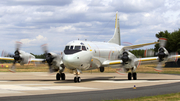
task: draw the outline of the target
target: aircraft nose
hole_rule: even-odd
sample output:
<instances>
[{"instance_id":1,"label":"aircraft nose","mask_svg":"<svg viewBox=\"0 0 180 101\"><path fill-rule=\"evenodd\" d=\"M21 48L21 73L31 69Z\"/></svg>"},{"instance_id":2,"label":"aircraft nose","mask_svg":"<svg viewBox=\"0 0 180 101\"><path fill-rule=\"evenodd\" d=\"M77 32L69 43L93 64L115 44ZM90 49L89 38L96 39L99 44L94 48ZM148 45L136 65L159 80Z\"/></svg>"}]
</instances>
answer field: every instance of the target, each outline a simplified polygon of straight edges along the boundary
<instances>
[{"instance_id":1,"label":"aircraft nose","mask_svg":"<svg viewBox=\"0 0 180 101\"><path fill-rule=\"evenodd\" d=\"M66 55L64 55L63 58L63 62L66 67L73 68L78 68L80 65L80 61L78 56Z\"/></svg>"}]
</instances>

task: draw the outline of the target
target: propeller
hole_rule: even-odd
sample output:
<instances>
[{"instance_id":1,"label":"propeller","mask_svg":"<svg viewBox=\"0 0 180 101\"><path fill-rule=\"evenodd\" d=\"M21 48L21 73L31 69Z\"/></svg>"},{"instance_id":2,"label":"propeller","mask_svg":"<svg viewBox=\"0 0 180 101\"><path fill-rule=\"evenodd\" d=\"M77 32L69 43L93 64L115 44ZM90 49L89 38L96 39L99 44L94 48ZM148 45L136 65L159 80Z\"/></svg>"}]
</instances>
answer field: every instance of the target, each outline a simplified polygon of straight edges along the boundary
<instances>
[{"instance_id":1,"label":"propeller","mask_svg":"<svg viewBox=\"0 0 180 101\"><path fill-rule=\"evenodd\" d=\"M43 51L44 51L45 58L42 62L44 63L47 62L49 67L49 72L52 73L55 71L52 67L52 63L54 58L51 53L48 53L47 46L47 44L45 44L41 46Z\"/></svg>"},{"instance_id":2,"label":"propeller","mask_svg":"<svg viewBox=\"0 0 180 101\"><path fill-rule=\"evenodd\" d=\"M161 72L162 71L163 63L165 57L168 57L169 54L168 51L164 48L166 44L167 40L166 38L159 38L159 44L160 48L158 49L158 53L155 53L155 56L158 56L159 62L156 67L155 70L159 72Z\"/></svg>"},{"instance_id":3,"label":"propeller","mask_svg":"<svg viewBox=\"0 0 180 101\"><path fill-rule=\"evenodd\" d=\"M7 56L15 58L14 59L13 64L10 69L11 72L15 72L15 66L16 62L22 60L21 56L20 55L20 51L19 50L22 43L20 42L16 42L15 46L15 50L14 55L10 55L10 54Z\"/></svg>"},{"instance_id":4,"label":"propeller","mask_svg":"<svg viewBox=\"0 0 180 101\"><path fill-rule=\"evenodd\" d=\"M123 67L127 64L129 64L127 62L131 60L128 56L129 55L127 51L124 51L123 54L118 57L118 58L122 60L123 63L122 64L123 68L117 69L116 68L116 73L120 74L121 75L125 75L125 71L126 72L128 71Z\"/></svg>"}]
</instances>

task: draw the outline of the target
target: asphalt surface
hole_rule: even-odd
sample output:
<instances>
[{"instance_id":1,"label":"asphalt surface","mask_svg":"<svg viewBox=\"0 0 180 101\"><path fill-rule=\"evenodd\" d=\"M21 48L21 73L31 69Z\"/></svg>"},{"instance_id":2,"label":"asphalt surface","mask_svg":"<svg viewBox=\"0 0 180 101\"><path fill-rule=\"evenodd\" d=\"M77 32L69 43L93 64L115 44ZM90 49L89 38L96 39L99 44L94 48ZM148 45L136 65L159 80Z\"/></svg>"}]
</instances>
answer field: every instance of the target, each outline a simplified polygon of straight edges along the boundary
<instances>
[{"instance_id":1,"label":"asphalt surface","mask_svg":"<svg viewBox=\"0 0 180 101\"><path fill-rule=\"evenodd\" d=\"M8 74L5 73L0 75L1 80L0 85L0 101L38 101L50 101L50 100L54 101L58 100L63 101L96 101L116 99L120 99L135 98L145 96L150 96L164 94L175 93L180 92L180 75L155 74L138 74L138 80L127 80L126 76L120 76L114 73L107 73L83 74L81 77L83 78L81 83L73 83L73 76L72 74L68 74L66 75L70 77L65 81L58 81L54 80L54 75L49 76L42 73L24 73ZM136 87L136 89L133 89L134 84ZM27 78L18 78L23 76ZM13 77L10 75L14 75Z\"/></svg>"}]
</instances>

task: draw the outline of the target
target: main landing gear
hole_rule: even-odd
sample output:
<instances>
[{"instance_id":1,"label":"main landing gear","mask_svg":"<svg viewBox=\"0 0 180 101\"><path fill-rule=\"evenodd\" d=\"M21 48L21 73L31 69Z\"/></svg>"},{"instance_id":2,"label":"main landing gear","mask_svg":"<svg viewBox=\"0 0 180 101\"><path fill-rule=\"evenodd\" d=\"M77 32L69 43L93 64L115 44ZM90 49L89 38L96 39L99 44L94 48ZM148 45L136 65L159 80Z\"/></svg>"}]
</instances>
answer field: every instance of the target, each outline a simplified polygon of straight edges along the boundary
<instances>
[{"instance_id":1,"label":"main landing gear","mask_svg":"<svg viewBox=\"0 0 180 101\"><path fill-rule=\"evenodd\" d=\"M128 80L131 80L133 76L133 80L137 80L137 73L135 72L131 73L130 71L128 74Z\"/></svg>"},{"instance_id":2,"label":"main landing gear","mask_svg":"<svg viewBox=\"0 0 180 101\"><path fill-rule=\"evenodd\" d=\"M56 80L61 80L59 79L64 80L65 80L65 74L63 73L57 73L56 76Z\"/></svg>"}]
</instances>

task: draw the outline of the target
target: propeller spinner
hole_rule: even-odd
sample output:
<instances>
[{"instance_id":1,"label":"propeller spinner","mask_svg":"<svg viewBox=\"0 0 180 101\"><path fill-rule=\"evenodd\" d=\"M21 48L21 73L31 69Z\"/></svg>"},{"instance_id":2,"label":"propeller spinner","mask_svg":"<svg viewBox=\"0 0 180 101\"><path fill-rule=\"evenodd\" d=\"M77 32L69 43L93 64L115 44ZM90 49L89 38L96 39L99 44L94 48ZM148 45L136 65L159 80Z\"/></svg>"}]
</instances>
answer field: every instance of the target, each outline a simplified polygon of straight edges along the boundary
<instances>
[{"instance_id":1,"label":"propeller spinner","mask_svg":"<svg viewBox=\"0 0 180 101\"><path fill-rule=\"evenodd\" d=\"M128 60L129 62L129 59L128 54L129 56L128 52L124 51L126 52L123 52L123 54L121 58L123 62L123 65L125 65Z\"/></svg>"}]
</instances>

